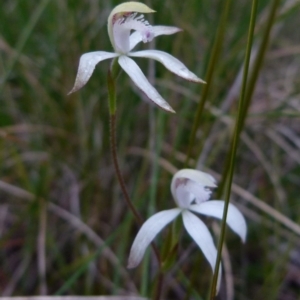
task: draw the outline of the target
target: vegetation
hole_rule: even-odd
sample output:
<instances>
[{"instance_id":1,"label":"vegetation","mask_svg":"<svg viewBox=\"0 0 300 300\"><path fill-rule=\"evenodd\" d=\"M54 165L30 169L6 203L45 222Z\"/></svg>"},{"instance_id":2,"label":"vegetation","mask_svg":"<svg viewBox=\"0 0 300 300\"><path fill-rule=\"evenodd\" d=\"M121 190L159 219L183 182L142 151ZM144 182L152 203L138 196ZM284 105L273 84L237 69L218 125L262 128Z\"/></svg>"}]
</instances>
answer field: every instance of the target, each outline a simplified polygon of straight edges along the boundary
<instances>
[{"instance_id":1,"label":"vegetation","mask_svg":"<svg viewBox=\"0 0 300 300\"><path fill-rule=\"evenodd\" d=\"M260 0L252 18L255 23L252 49L248 41L252 1L166 0L147 0L146 4L157 12L145 17L150 23L180 27L184 31L174 35L158 37L149 44L141 44L140 49L156 48L172 54L208 84L203 85L187 82L172 74L160 64L141 58L136 60L146 76L177 113L171 114L153 106L123 72L116 82L117 94L116 136L118 160L131 200L144 220L155 213L175 206L170 190L172 173L185 167L200 169L212 175L219 181L212 198L225 200L230 190L230 201L240 209L247 220L248 231L245 245L228 229L224 241L222 258L223 280L218 299L245 299L290 300L299 299L300 290L299 199L300 173L300 95L299 1ZM0 13L0 238L0 295L5 297L40 295L134 295L152 298L157 284L157 262L154 252L149 249L140 266L132 271L126 268L129 250L140 226L126 204L114 170L109 141L109 109L106 83L109 61L101 62L83 89L67 97L74 83L80 56L88 51L112 51L107 32L107 16L120 1L60 1L56 0L24 1L3 1ZM207 261L189 236L181 229L177 246L166 267L161 299L208 299L213 275ZM162 257L170 254L166 248L172 232L168 226L154 241ZM214 233L216 245L220 238L221 222L206 217L205 222ZM247 49L252 50L246 86L243 86L243 69ZM230 180L230 169L234 170L232 187Z\"/></svg>"}]
</instances>

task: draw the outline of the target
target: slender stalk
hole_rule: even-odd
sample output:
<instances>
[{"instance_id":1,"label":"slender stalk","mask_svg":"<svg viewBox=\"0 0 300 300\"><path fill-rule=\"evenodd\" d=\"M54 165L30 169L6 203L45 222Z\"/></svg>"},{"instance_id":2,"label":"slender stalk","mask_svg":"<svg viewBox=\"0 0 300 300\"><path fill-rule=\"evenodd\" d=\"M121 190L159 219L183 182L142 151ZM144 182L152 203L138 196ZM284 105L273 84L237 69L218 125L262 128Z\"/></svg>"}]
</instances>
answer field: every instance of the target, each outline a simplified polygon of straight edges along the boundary
<instances>
[{"instance_id":1,"label":"slender stalk","mask_svg":"<svg viewBox=\"0 0 300 300\"><path fill-rule=\"evenodd\" d=\"M272 26L274 22L276 13L280 0L274 0L268 18L266 22L266 28L263 35L261 44L258 51L256 59L254 63L253 70L251 73L248 85L246 90L243 90L244 95L243 96L242 115L240 121L239 127L237 128L240 132L238 133L240 134L244 126L246 118L250 105L252 97L258 77L259 72L262 66L263 61L267 48L270 34ZM226 159L221 183L219 184L217 197L222 195L226 185L226 180L227 176L226 175L229 169L230 161L230 155L233 150L233 142L231 142L230 151L229 149L229 154ZM248 66L247 71L248 73Z\"/></svg>"},{"instance_id":2,"label":"slender stalk","mask_svg":"<svg viewBox=\"0 0 300 300\"><path fill-rule=\"evenodd\" d=\"M39 230L37 240L37 251L38 261L39 285L39 289L40 295L47 295L46 271L46 237L47 217L46 204L44 199L42 197L40 200L39 225Z\"/></svg>"},{"instance_id":3,"label":"slender stalk","mask_svg":"<svg viewBox=\"0 0 300 300\"><path fill-rule=\"evenodd\" d=\"M135 208L131 201L122 175L120 169L117 155L116 146L116 133L115 135L116 129L116 115L114 114L110 114L110 142L111 150L113 161L114 166L117 177L119 183L124 196L126 202L128 206L134 215L139 225L142 225L143 221L143 220L139 213Z\"/></svg>"},{"instance_id":4,"label":"slender stalk","mask_svg":"<svg viewBox=\"0 0 300 300\"><path fill-rule=\"evenodd\" d=\"M108 70L108 76L107 81L109 101L110 121L110 145L111 151L114 167L117 177L119 183L125 199L126 203L132 212L136 220L140 226L143 224L143 220L141 216L134 206L129 196L122 174L120 170L118 158L117 154L116 139L116 100L115 77L117 77L117 72L114 70ZM152 241L151 246L157 259L159 266L159 270L157 282L154 299L159 300L161 295L163 280L162 264L160 254L155 244ZM115 65L113 61L113 69Z\"/></svg>"},{"instance_id":5,"label":"slender stalk","mask_svg":"<svg viewBox=\"0 0 300 300\"><path fill-rule=\"evenodd\" d=\"M162 289L164 280L164 274L161 270L161 269L160 267L160 272L159 270L156 286L155 293L153 299L156 300L160 300L161 296Z\"/></svg>"},{"instance_id":6,"label":"slender stalk","mask_svg":"<svg viewBox=\"0 0 300 300\"><path fill-rule=\"evenodd\" d=\"M275 20L277 9L280 3L280 0L273 0L273 1L268 17L266 24L266 27L263 35L262 42L259 49L257 56L249 82L247 86L247 92L245 95L245 102L244 115L246 114L251 102L252 95L253 95L257 80L258 80L258 76L261 69L266 52L268 47L271 30ZM245 119L245 115L244 118L242 119Z\"/></svg>"},{"instance_id":7,"label":"slender stalk","mask_svg":"<svg viewBox=\"0 0 300 300\"><path fill-rule=\"evenodd\" d=\"M247 45L245 57L245 65L244 69L242 86L237 119L233 138L232 149L230 157L230 164L228 174L228 179L226 187L225 202L222 221L221 232L220 238L218 246L217 258L213 278L212 285L210 293L210 299L214 299L216 292L217 282L219 270L219 266L221 261L221 257L222 249L225 237L226 226L226 222L229 204L230 200L231 186L233 175L234 170L236 153L244 117L245 117L243 108L245 103L246 93L246 86L247 82L250 59L256 18L257 4L257 0L253 0L252 5L250 21Z\"/></svg>"},{"instance_id":8,"label":"slender stalk","mask_svg":"<svg viewBox=\"0 0 300 300\"><path fill-rule=\"evenodd\" d=\"M213 45L208 66L207 75L205 76L206 84L204 85L202 94L199 101L190 137L189 142L185 164L186 168L189 164L189 161L191 156L192 148L195 142L196 133L200 124L201 118L208 95L211 85L212 87L214 73L219 57L221 51L224 38L225 28L226 30L226 23L228 18L229 8L232 0L227 0L222 11L222 13L216 35Z\"/></svg>"},{"instance_id":9,"label":"slender stalk","mask_svg":"<svg viewBox=\"0 0 300 300\"><path fill-rule=\"evenodd\" d=\"M110 145L111 151L115 172L126 202L128 206L134 215L139 225L142 225L143 220L139 213L135 208L130 199L119 165L116 146L116 99L115 76L116 78L118 73L116 70L116 64L114 60L112 64L111 70L108 71L107 82L109 101L110 123Z\"/></svg>"},{"instance_id":10,"label":"slender stalk","mask_svg":"<svg viewBox=\"0 0 300 300\"><path fill-rule=\"evenodd\" d=\"M114 166L118 181L120 185L126 202L128 206L134 215L136 220L140 226L143 224L143 220L139 213L135 208L130 199L124 180L120 170L117 153L116 148L116 133L115 135L116 129L116 115L111 113L110 118L110 142L111 150L113 161ZM154 299L159 300L161 294L163 282L163 274L161 266L162 266L161 259L159 252L155 244L151 242L151 246L153 250L159 264L159 271L155 294Z\"/></svg>"}]
</instances>

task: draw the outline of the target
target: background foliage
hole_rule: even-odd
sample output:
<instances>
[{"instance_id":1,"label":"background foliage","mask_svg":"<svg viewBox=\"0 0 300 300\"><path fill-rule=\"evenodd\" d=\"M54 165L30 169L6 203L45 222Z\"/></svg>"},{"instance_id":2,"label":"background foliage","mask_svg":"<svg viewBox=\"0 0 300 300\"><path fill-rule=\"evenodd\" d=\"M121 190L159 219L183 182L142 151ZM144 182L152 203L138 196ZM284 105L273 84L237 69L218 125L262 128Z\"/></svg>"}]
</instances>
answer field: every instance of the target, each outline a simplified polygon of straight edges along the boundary
<instances>
[{"instance_id":1,"label":"background foliage","mask_svg":"<svg viewBox=\"0 0 300 300\"><path fill-rule=\"evenodd\" d=\"M79 92L67 97L74 81L80 55L86 52L98 50L112 51L105 24L111 10L119 1L70 1L47 0L33 1L3 0L0 11L0 281L1 296L46 294L53 295L125 295L130 294L150 296L156 271L156 262L151 250L137 269L128 271L126 265L130 246L138 229L131 213L126 207L113 170L109 147L109 133L106 77L109 61L101 62L88 84ZM285 0L279 4L275 22L272 27L268 47L255 79L255 89L238 149L231 200L246 215L249 231L246 246L242 244L228 229L223 259L225 275L219 299L299 299L300 290L299 199L300 171L300 124L299 85L300 71L299 0ZM118 80L118 151L123 173L133 202L145 219L155 211L175 207L169 190L172 172L183 167L199 100L204 87L184 81L166 71L163 66L139 58L138 63L163 96L176 111L176 115L168 114L152 107L124 73ZM223 174L237 112L251 7L251 1L232 1L218 61L215 65L206 103L191 151L190 167L199 168L212 174L220 181ZM151 23L178 26L184 31L173 36L158 37L150 46L171 53L202 78L206 78L213 45L225 1L192 0L184 1L164 0L150 0L146 3L158 12L147 18ZM207 263L190 238L182 234L175 260L165 279L163 294L165 299L204 299L208 294L212 273ZM260 0L258 5L251 68L259 49L273 0ZM162 250L167 230L155 241ZM220 224L207 219L216 233L216 241Z\"/></svg>"}]
</instances>

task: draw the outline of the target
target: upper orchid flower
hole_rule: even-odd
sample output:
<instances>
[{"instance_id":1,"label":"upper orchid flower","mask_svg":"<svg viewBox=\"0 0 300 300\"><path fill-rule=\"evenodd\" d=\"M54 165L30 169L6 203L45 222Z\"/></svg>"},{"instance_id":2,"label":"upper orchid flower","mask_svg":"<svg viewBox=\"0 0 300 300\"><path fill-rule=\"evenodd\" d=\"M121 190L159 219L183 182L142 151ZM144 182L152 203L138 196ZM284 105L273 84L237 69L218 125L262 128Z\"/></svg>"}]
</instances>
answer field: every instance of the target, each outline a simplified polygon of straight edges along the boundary
<instances>
[{"instance_id":1,"label":"upper orchid flower","mask_svg":"<svg viewBox=\"0 0 300 300\"><path fill-rule=\"evenodd\" d=\"M184 227L192 238L200 248L214 271L217 255L217 251L214 245L213 239L207 227L194 213L197 213L221 219L222 219L225 201L215 200L208 201L211 194L211 188L216 188L215 180L211 175L197 170L188 169L184 169L177 172L172 179L171 188L171 192L178 207L169 210L165 210L155 214L148 219L142 226L135 239L131 248L128 264L128 268L134 268L140 263L148 246L159 232L169 223L175 219L180 213L182 216ZM234 205L229 204L227 219L228 226L245 242L247 228L245 220L240 211ZM218 286L219 289L221 277L221 271L219 271Z\"/></svg>"},{"instance_id":2,"label":"upper orchid flower","mask_svg":"<svg viewBox=\"0 0 300 300\"><path fill-rule=\"evenodd\" d=\"M200 83L205 83L193 73L188 70L184 64L174 57L167 53L156 50L150 50L131 52L134 47L140 42L149 42L155 37L161 35L171 35L181 30L179 28L166 26L152 26L145 20L143 15L136 15L139 13L153 13L154 11L144 4L137 2L126 2L115 7L109 16L108 21L108 32L110 40L115 52L113 53L101 51L90 52L82 55L80 59L78 71L74 86L69 94L75 92L85 85L91 76L97 63L103 60L118 57L118 62L122 68L129 76L133 81L147 96L151 100L156 104L165 110L172 112L174 111L149 82L139 67L129 56L134 57L143 57L155 59L163 64L169 70L185 79Z\"/></svg>"}]
</instances>

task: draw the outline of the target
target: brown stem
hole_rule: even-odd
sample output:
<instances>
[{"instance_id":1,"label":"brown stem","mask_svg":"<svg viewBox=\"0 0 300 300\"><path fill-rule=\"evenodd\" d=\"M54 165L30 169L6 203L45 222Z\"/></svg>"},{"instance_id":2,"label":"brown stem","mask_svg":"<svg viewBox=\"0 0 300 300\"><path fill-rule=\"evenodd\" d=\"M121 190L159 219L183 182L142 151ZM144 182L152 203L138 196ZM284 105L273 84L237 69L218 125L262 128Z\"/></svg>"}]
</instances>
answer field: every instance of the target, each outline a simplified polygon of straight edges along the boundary
<instances>
[{"instance_id":1,"label":"brown stem","mask_svg":"<svg viewBox=\"0 0 300 300\"><path fill-rule=\"evenodd\" d=\"M111 113L110 118L110 142L111 150L113 161L114 166L117 177L118 180L126 202L129 207L133 213L140 226L143 222L142 218L138 212L135 208L130 199L129 195L127 191L123 177L120 170L118 160L116 148L116 115Z\"/></svg>"},{"instance_id":2,"label":"brown stem","mask_svg":"<svg viewBox=\"0 0 300 300\"><path fill-rule=\"evenodd\" d=\"M158 276L156 287L155 294L153 299L156 300L160 300L161 296L162 288L164 279L164 275L162 271L160 269ZM155 245L154 246L155 248Z\"/></svg>"},{"instance_id":3,"label":"brown stem","mask_svg":"<svg viewBox=\"0 0 300 300\"><path fill-rule=\"evenodd\" d=\"M111 112L110 117L110 144L113 161L114 166L117 177L119 183L124 196L126 202L128 206L134 215L136 220L140 226L143 224L143 220L139 213L135 208L131 201L122 175L120 170L117 153L116 146L116 114ZM154 299L159 300L161 294L163 282L163 278L162 265L161 258L158 250L155 244L152 241L151 246L157 259L159 266L159 272Z\"/></svg>"},{"instance_id":4,"label":"brown stem","mask_svg":"<svg viewBox=\"0 0 300 300\"><path fill-rule=\"evenodd\" d=\"M143 219L135 208L130 199L129 195L127 191L123 177L120 170L117 154L116 147L116 115L111 113L110 118L110 143L114 166L117 177L118 180L126 202L129 207L133 213L136 219L140 226L143 224ZM159 252L156 246L152 243L151 244L151 245L154 251L158 261L161 267L161 260Z\"/></svg>"}]
</instances>

